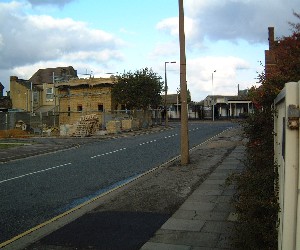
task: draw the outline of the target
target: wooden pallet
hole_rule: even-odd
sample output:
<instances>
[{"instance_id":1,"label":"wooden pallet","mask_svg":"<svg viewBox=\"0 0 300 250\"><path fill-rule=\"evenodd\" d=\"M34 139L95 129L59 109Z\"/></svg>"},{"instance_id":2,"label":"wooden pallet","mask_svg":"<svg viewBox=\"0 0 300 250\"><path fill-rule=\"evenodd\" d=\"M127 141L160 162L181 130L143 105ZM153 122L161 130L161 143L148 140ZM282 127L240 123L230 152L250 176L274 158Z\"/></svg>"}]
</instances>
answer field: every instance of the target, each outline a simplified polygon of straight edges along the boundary
<instances>
[{"instance_id":1,"label":"wooden pallet","mask_svg":"<svg viewBox=\"0 0 300 250\"><path fill-rule=\"evenodd\" d=\"M95 134L99 127L99 121L98 117L94 114L93 115L89 115L83 116L81 117L74 134L74 136L79 137L86 137Z\"/></svg>"}]
</instances>

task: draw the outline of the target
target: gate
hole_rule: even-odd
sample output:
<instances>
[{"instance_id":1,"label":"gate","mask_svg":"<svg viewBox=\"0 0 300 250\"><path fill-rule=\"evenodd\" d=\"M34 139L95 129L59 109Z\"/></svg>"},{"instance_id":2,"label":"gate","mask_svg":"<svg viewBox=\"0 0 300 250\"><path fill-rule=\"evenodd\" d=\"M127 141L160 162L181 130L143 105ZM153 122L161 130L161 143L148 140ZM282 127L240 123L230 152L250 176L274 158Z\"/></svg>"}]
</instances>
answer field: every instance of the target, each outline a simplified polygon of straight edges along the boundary
<instances>
[{"instance_id":1,"label":"gate","mask_svg":"<svg viewBox=\"0 0 300 250\"><path fill-rule=\"evenodd\" d=\"M278 241L278 249L282 250L293 249L300 250L300 196L299 159L299 118L300 114L299 109L300 86L300 82L294 82L286 83L284 88L276 98L274 102L276 113L274 119L275 136L274 137L275 161L279 166L279 201L280 205Z\"/></svg>"}]
</instances>

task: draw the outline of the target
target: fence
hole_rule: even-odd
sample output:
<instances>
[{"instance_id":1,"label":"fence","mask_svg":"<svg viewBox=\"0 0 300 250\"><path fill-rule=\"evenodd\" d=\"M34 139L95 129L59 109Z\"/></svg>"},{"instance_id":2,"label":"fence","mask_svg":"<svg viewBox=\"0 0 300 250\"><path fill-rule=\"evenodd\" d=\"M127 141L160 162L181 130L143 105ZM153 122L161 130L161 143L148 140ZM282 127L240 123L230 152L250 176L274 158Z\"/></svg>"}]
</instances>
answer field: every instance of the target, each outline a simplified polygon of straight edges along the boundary
<instances>
[{"instance_id":1,"label":"fence","mask_svg":"<svg viewBox=\"0 0 300 250\"><path fill-rule=\"evenodd\" d=\"M25 130L36 130L34 131L40 130L40 133L43 127L54 127L58 126L58 115L56 115L51 112L40 113L18 112L0 112L0 130L7 130L16 128L19 124L21 126L23 125L22 129Z\"/></svg>"},{"instance_id":2,"label":"fence","mask_svg":"<svg viewBox=\"0 0 300 250\"><path fill-rule=\"evenodd\" d=\"M58 128L62 124L74 124L80 121L80 116L87 115L96 114L100 121L101 128L105 130L106 124L110 121L114 120L131 119L136 119L140 121L139 124L140 127L146 127L152 125L158 125L163 123L162 115L161 114L161 110L153 110L146 112L143 111L117 110L115 111L107 111L101 112L97 111L83 112L61 113L46 112L42 113L18 112L0 112L0 130L9 130L18 127L21 129L33 132L34 133L42 133L43 130L49 128Z\"/></svg>"},{"instance_id":3,"label":"fence","mask_svg":"<svg viewBox=\"0 0 300 250\"><path fill-rule=\"evenodd\" d=\"M274 102L276 113L274 119L275 135L274 139L275 157L275 161L279 166L279 199L280 207L279 220L280 220L278 236L278 249L291 249L300 250L300 196L299 192L300 188L299 167L299 119L300 113L299 106L300 102L299 98L300 84L300 80L298 83L294 82L286 83L285 87L276 98Z\"/></svg>"}]
</instances>

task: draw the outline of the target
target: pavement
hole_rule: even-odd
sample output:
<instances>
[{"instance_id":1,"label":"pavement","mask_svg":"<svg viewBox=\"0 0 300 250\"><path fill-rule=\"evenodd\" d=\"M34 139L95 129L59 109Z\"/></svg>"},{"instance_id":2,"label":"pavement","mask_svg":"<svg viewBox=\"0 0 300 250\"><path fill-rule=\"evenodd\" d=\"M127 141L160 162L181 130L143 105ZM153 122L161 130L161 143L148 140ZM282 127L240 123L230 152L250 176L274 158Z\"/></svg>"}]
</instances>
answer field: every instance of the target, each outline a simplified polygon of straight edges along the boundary
<instances>
[{"instance_id":1,"label":"pavement","mask_svg":"<svg viewBox=\"0 0 300 250\"><path fill-rule=\"evenodd\" d=\"M231 240L234 235L234 224L238 222L233 206L229 203L235 193L234 186L224 185L229 174L236 172L240 172L243 168L242 160L245 153L245 146L241 145L236 147L210 175L188 198L172 216L162 226L148 242L144 244L140 250L211 250L232 249L231 245Z\"/></svg>"},{"instance_id":2,"label":"pavement","mask_svg":"<svg viewBox=\"0 0 300 250\"><path fill-rule=\"evenodd\" d=\"M234 224L237 223L237 217L230 201L235 193L234 185L225 185L226 180L229 175L233 173L242 171L243 167L242 161L245 155L245 147L243 143L240 143L231 151L205 180L185 201L179 208L147 241L140 249L145 250L210 250L233 249L231 246L231 239L234 234ZM18 151L18 155L33 155L44 149L45 153L57 150L63 150L77 145L66 141L63 143L56 145L50 142L42 144L33 144L29 147L20 147ZM13 155L17 153L13 149L0 151L0 157L3 161L14 160ZM79 248L52 248L55 249L81 249ZM238 136L239 142L244 140L243 136ZM81 143L88 143L88 139L84 139ZM101 248L95 248L91 247L90 249L103 249Z\"/></svg>"}]
</instances>

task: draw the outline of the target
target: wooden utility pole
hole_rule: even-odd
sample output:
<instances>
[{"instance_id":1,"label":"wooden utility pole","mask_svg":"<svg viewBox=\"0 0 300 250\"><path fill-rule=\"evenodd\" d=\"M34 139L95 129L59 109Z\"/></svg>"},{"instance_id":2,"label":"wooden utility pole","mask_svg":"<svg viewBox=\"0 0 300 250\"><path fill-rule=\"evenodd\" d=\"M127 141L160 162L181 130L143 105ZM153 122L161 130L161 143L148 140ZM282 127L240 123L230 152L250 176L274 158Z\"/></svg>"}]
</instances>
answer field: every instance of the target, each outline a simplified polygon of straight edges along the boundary
<instances>
[{"instance_id":1,"label":"wooden utility pole","mask_svg":"<svg viewBox=\"0 0 300 250\"><path fill-rule=\"evenodd\" d=\"M186 71L186 64L185 43L184 20L184 15L183 0L178 0L179 4L179 32L180 54L180 82L181 104L181 164L186 166L189 162L189 145L188 124L187 101L187 94Z\"/></svg>"}]
</instances>

